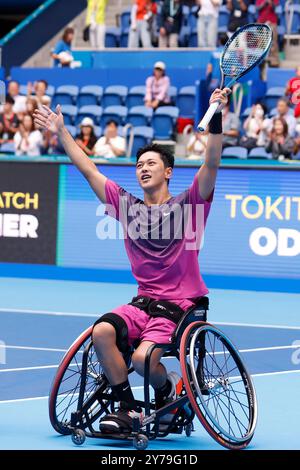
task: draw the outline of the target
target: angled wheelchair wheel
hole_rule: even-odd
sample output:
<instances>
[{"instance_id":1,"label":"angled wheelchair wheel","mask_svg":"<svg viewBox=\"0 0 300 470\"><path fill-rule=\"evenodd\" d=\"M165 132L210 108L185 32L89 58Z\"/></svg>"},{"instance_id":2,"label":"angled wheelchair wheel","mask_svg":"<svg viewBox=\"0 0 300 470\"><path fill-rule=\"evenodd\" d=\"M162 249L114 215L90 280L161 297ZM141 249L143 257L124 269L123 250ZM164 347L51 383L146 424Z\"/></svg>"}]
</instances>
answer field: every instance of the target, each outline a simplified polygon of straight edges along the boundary
<instances>
[{"instance_id":1,"label":"angled wheelchair wheel","mask_svg":"<svg viewBox=\"0 0 300 470\"><path fill-rule=\"evenodd\" d=\"M91 341L92 327L90 327L79 336L72 345L63 358L60 364L53 382L49 398L49 415L52 426L59 434L72 434L71 421L71 415L81 409L86 402L98 391L108 392L109 388L98 360L93 345ZM91 406L86 408L85 412L82 418L82 424L91 423L100 417L107 409L109 402L101 403L97 400L91 400ZM85 358L86 373L84 377L82 373L83 357ZM104 405L104 409L101 405Z\"/></svg>"},{"instance_id":2,"label":"angled wheelchair wheel","mask_svg":"<svg viewBox=\"0 0 300 470\"><path fill-rule=\"evenodd\" d=\"M193 322L185 330L180 341L180 361L184 385L191 404L197 416L204 427L213 438L224 447L231 449L243 449L250 443L255 430L257 418L257 404L255 390L251 379L236 348L228 338L219 330L212 325L201 322Z\"/></svg>"}]
</instances>

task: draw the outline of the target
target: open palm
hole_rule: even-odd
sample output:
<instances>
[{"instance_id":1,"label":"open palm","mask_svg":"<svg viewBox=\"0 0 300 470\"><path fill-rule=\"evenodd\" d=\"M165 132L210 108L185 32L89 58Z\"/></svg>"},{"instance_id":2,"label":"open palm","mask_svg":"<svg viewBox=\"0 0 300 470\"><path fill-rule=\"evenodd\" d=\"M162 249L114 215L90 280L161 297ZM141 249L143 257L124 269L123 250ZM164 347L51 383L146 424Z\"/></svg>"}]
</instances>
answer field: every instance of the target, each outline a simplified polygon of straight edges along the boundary
<instances>
[{"instance_id":1,"label":"open palm","mask_svg":"<svg viewBox=\"0 0 300 470\"><path fill-rule=\"evenodd\" d=\"M34 120L36 127L42 129L46 129L54 133L58 133L60 129L64 126L64 122L63 115L59 104L56 108L56 112L54 112L48 107L43 105L41 109L36 109L34 113Z\"/></svg>"}]
</instances>

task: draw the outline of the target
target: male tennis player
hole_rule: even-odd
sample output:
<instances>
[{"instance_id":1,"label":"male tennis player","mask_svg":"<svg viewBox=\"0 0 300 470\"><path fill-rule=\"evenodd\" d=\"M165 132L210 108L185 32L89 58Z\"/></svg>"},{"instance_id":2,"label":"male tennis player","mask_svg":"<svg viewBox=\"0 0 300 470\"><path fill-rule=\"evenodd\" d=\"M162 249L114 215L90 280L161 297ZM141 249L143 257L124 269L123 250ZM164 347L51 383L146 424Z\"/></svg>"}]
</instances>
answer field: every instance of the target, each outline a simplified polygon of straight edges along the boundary
<instances>
[{"instance_id":1,"label":"male tennis player","mask_svg":"<svg viewBox=\"0 0 300 470\"><path fill-rule=\"evenodd\" d=\"M134 417L142 418L142 414L134 398L128 379L128 371L122 352L139 339L139 344L132 356L132 363L137 373L143 376L145 356L149 347L154 343L169 343L178 322L183 313L208 291L200 274L198 260L199 244L191 243L192 238L182 228L182 215L188 213L192 221L192 226L197 229L197 213L202 214L204 226L210 210L216 178L222 151L222 120L221 111L227 103L227 95L231 91L216 89L210 98L210 103L217 101L221 103L209 126L209 133L205 161L195 176L189 189L175 197L170 194L168 185L172 175L174 164L174 156L160 145L151 145L141 149L137 152L136 169L137 180L144 192L143 202L100 173L94 163L79 147L66 129L59 105L55 113L45 106L34 113L36 127L47 129L58 134L66 152L102 202L106 204L107 213L121 222L124 228L126 249L138 287L138 296L133 298L130 304L120 306L105 314L94 324L93 341L98 357L113 391L120 403L120 409L116 413L105 416L100 423L101 432L131 432ZM163 353L161 349L155 349L150 366L150 382L154 389L157 409L180 394L182 382L179 376L174 372L168 374L160 360ZM164 419L165 423L173 417L167 415ZM192 208L191 212L185 210L186 206Z\"/></svg>"}]
</instances>

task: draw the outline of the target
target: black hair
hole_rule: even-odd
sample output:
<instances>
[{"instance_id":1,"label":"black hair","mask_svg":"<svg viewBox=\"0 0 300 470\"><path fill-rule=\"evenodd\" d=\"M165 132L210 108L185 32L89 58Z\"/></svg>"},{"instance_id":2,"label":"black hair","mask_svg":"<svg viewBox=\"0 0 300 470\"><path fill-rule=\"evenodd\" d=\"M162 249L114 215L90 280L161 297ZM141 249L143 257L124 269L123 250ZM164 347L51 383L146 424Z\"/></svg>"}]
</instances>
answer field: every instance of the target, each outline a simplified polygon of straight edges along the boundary
<instances>
[{"instance_id":1,"label":"black hair","mask_svg":"<svg viewBox=\"0 0 300 470\"><path fill-rule=\"evenodd\" d=\"M268 112L268 110L266 106L262 101L259 100L255 102L255 105L260 105L262 108L264 112L264 114L265 116Z\"/></svg>"},{"instance_id":2,"label":"black hair","mask_svg":"<svg viewBox=\"0 0 300 470\"><path fill-rule=\"evenodd\" d=\"M44 84L46 89L48 88L48 82L46 80L42 79L36 81L39 83L43 83Z\"/></svg>"},{"instance_id":3,"label":"black hair","mask_svg":"<svg viewBox=\"0 0 300 470\"><path fill-rule=\"evenodd\" d=\"M15 102L14 98L9 95L6 95L5 103L10 103L8 104L14 105L15 103Z\"/></svg>"},{"instance_id":4,"label":"black hair","mask_svg":"<svg viewBox=\"0 0 300 470\"><path fill-rule=\"evenodd\" d=\"M118 129L118 122L115 120L112 119L106 122L106 126L111 125L109 124L114 124L116 128L117 127Z\"/></svg>"},{"instance_id":5,"label":"black hair","mask_svg":"<svg viewBox=\"0 0 300 470\"><path fill-rule=\"evenodd\" d=\"M164 164L165 168L171 167L172 169L174 166L174 157L173 155L165 146L157 144L149 144L139 149L136 155L136 161L138 162L139 158L144 154L147 152L154 152L160 155L161 158Z\"/></svg>"}]
</instances>

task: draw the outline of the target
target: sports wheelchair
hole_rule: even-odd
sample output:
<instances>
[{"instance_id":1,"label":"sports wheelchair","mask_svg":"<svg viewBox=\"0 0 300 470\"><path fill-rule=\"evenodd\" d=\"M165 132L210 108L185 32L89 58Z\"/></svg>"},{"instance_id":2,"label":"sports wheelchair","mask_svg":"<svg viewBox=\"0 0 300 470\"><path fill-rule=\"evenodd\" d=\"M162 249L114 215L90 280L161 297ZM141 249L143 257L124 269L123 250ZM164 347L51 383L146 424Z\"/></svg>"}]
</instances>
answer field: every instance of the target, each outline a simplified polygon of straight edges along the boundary
<instances>
[{"instance_id":1,"label":"sports wheelchair","mask_svg":"<svg viewBox=\"0 0 300 470\"><path fill-rule=\"evenodd\" d=\"M84 443L86 436L96 438L131 440L135 448L141 450L146 449L150 440L164 437L171 433L178 434L184 433L189 437L194 429L193 422L196 415L211 436L221 445L230 449L243 449L250 443L255 430L257 418L257 400L252 380L245 367L238 351L231 341L218 329L206 321L209 302L208 297L203 297L182 316L175 330L171 344L153 344L148 350L145 361L144 380L144 401L136 401L144 412L144 421L134 420L133 432L120 434L106 434L99 432L99 421L105 414L114 412L118 404L97 358L91 337L92 333L92 325L77 338L63 358L53 382L49 400L49 413L52 426L59 434L72 435L73 444L80 445ZM183 382L182 394L174 401L158 409L150 398L149 369L152 352L157 348L163 348L165 357L174 357L179 360ZM123 354L130 374L134 372L131 362L132 349ZM160 426L160 421L163 416L173 412L173 419L165 426Z\"/></svg>"}]
</instances>

